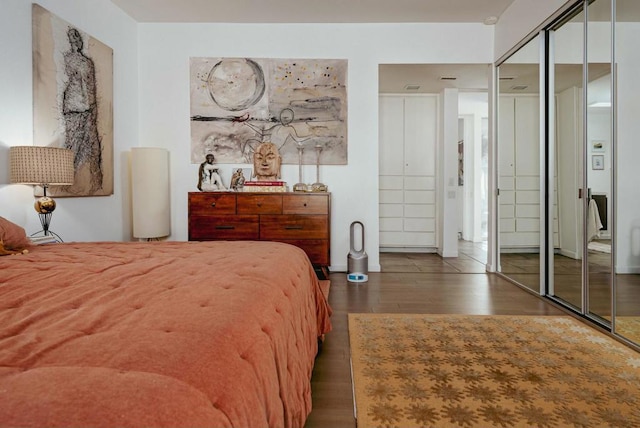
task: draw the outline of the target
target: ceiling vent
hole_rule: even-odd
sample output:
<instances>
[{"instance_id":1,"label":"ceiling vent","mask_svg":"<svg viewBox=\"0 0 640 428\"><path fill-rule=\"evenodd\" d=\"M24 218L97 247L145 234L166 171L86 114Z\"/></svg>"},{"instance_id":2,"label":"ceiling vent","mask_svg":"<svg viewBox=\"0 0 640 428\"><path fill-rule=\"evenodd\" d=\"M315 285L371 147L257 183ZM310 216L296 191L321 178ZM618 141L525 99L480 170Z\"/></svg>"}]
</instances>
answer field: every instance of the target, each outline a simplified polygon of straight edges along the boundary
<instances>
[{"instance_id":1,"label":"ceiling vent","mask_svg":"<svg viewBox=\"0 0 640 428\"><path fill-rule=\"evenodd\" d=\"M417 84L408 84L404 86L405 91L406 90L413 91L419 90L421 86Z\"/></svg>"},{"instance_id":2,"label":"ceiling vent","mask_svg":"<svg viewBox=\"0 0 640 428\"><path fill-rule=\"evenodd\" d=\"M511 90L521 91L527 89L528 87L528 85L515 85L510 87Z\"/></svg>"}]
</instances>

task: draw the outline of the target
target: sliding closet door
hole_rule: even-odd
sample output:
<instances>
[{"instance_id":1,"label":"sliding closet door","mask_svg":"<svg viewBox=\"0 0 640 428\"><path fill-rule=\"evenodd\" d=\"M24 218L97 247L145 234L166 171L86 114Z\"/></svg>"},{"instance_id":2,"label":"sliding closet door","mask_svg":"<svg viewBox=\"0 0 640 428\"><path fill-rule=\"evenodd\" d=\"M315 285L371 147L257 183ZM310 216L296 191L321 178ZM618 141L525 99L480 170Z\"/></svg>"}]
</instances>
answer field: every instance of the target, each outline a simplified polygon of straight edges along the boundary
<instances>
[{"instance_id":1,"label":"sliding closet door","mask_svg":"<svg viewBox=\"0 0 640 428\"><path fill-rule=\"evenodd\" d=\"M540 196L540 87L539 82L540 58L540 37L535 37L499 66L497 154L499 231L499 272L520 284L537 292L540 290Z\"/></svg>"},{"instance_id":2,"label":"sliding closet door","mask_svg":"<svg viewBox=\"0 0 640 428\"><path fill-rule=\"evenodd\" d=\"M549 216L557 214L557 221L550 221L558 239L549 258L550 279L547 294L572 309L608 326L612 317L612 259L611 244L613 224L612 213L612 147L613 135L611 102L612 96L612 0L583 1L568 16L549 31L550 88L554 101L550 109L549 158L555 160L553 168L548 168L548 175L553 191L550 196L556 206Z\"/></svg>"},{"instance_id":3,"label":"sliding closet door","mask_svg":"<svg viewBox=\"0 0 640 428\"><path fill-rule=\"evenodd\" d=\"M616 333L640 345L640 186L637 181L640 176L640 78L640 50L638 46L640 39L640 2L636 0L616 0L615 48L615 73L617 90L614 94L614 100L616 123L615 129L616 141L614 148L615 218L614 252L615 256L615 300L616 308L614 326Z\"/></svg>"},{"instance_id":4,"label":"sliding closet door","mask_svg":"<svg viewBox=\"0 0 640 428\"><path fill-rule=\"evenodd\" d=\"M587 243L586 254L586 314L600 319L606 323L611 322L612 282L612 232L613 227L612 214L612 108L612 4L611 0L596 0L587 7L587 68L586 137L585 160L586 196L585 200L586 218L585 238Z\"/></svg>"},{"instance_id":5,"label":"sliding closet door","mask_svg":"<svg viewBox=\"0 0 640 428\"><path fill-rule=\"evenodd\" d=\"M551 162L547 167L549 184L549 221L552 231L548 239L549 261L549 281L547 294L579 312L583 309L583 211L581 190L583 186L583 137L584 133L583 100L584 86L583 82L584 42L584 12L580 7L574 14L549 31L549 47L550 87L551 93L548 98L554 102L549 115L552 126L549 133L549 158Z\"/></svg>"}]
</instances>

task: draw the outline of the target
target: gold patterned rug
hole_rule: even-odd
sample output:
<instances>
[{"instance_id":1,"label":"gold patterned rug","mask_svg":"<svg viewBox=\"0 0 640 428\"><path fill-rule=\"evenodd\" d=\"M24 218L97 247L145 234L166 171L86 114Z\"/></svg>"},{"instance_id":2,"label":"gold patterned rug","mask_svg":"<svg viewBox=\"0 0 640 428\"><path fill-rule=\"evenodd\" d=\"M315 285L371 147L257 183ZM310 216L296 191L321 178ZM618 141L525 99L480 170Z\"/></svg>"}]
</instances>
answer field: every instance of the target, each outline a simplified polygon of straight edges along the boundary
<instances>
[{"instance_id":1,"label":"gold patterned rug","mask_svg":"<svg viewBox=\"0 0 640 428\"><path fill-rule=\"evenodd\" d=\"M640 354L579 321L567 316L485 316L394 314L349 314L349 329L357 424L359 428L382 427L640 427Z\"/></svg>"},{"instance_id":2,"label":"gold patterned rug","mask_svg":"<svg viewBox=\"0 0 640 428\"><path fill-rule=\"evenodd\" d=\"M617 333L630 340L637 343L640 343L640 316L622 316L616 315L616 329Z\"/></svg>"}]
</instances>

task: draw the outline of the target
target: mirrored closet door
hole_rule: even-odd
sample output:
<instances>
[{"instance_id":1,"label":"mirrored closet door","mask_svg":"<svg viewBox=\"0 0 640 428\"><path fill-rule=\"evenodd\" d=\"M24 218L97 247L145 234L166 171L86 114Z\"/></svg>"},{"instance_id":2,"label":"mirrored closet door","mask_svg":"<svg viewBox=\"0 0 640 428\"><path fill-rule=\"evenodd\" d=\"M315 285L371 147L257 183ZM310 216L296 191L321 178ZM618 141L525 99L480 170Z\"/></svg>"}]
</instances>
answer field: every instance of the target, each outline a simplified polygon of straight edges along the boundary
<instances>
[{"instance_id":1,"label":"mirrored closet door","mask_svg":"<svg viewBox=\"0 0 640 428\"><path fill-rule=\"evenodd\" d=\"M547 169L550 201L548 214L550 230L548 254L549 276L547 292L549 296L557 299L577 311L582 311L583 305L583 216L582 197L583 175L583 145L584 119L583 110L584 88L584 9L578 8L571 14L548 31L549 47L547 54L549 73L549 104L548 151L550 160Z\"/></svg>"},{"instance_id":2,"label":"mirrored closet door","mask_svg":"<svg viewBox=\"0 0 640 428\"><path fill-rule=\"evenodd\" d=\"M548 152L550 162L547 166L550 194L548 218L551 232L548 256L549 273L547 295L574 310L608 327L611 321L612 295L612 258L611 245L613 224L612 217L612 115L611 111L612 5L611 0L580 2L577 7L548 31L549 98L554 103L549 105Z\"/></svg>"},{"instance_id":3,"label":"mirrored closet door","mask_svg":"<svg viewBox=\"0 0 640 428\"><path fill-rule=\"evenodd\" d=\"M613 207L615 218L613 246L615 265L615 308L614 331L621 336L640 345L640 187L639 183L640 171L640 81L640 50L638 46L640 39L640 2L636 0L616 0L615 5L615 58L613 103L615 122L614 130L615 140L612 152L612 159L614 175L613 180L616 198Z\"/></svg>"},{"instance_id":4,"label":"mirrored closet door","mask_svg":"<svg viewBox=\"0 0 640 428\"><path fill-rule=\"evenodd\" d=\"M498 66L496 168L498 187L498 271L518 284L542 295L610 330L620 338L640 347L640 157L640 51L637 47L640 39L640 1L634 0L578 0L560 16Z\"/></svg>"},{"instance_id":5,"label":"mirrored closet door","mask_svg":"<svg viewBox=\"0 0 640 428\"><path fill-rule=\"evenodd\" d=\"M540 160L541 156L540 131L540 59L539 38L535 37L516 52L498 67L498 117L497 140L498 206L498 226L499 272L520 284L537 292L540 288L540 240L541 222Z\"/></svg>"},{"instance_id":6,"label":"mirrored closet door","mask_svg":"<svg viewBox=\"0 0 640 428\"><path fill-rule=\"evenodd\" d=\"M612 188L613 142L612 120L612 0L599 0L590 4L587 9L586 46L586 77L587 83L586 94L587 100L586 105L585 194L583 210L586 210L584 234L586 238L586 292L584 306L587 314L609 324L612 318L612 253L611 249L613 224L611 220L613 195Z\"/></svg>"}]
</instances>

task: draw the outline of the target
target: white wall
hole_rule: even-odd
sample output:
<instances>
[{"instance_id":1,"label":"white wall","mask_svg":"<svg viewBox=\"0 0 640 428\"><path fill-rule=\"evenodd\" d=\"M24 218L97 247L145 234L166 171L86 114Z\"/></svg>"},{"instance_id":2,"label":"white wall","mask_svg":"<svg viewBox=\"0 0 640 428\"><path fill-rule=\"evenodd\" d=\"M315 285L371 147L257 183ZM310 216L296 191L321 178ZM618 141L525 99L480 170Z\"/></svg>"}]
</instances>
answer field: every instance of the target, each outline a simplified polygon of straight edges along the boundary
<instances>
[{"instance_id":1,"label":"white wall","mask_svg":"<svg viewBox=\"0 0 640 428\"><path fill-rule=\"evenodd\" d=\"M291 24L287 25L221 24L138 24L107 0L39 0L43 7L113 48L114 52L114 127L115 193L112 197L60 198L51 228L70 241L127 240L131 237L129 189L127 163L129 148L136 146L160 146L170 149L172 184L172 240L185 240L187 235L186 193L195 189L196 165L189 164L189 98L188 65L190 56L269 57L278 58L344 58L349 60L349 166L323 166L321 176L332 192L332 267L337 270L346 268L349 223L354 220L362 220L366 227L370 269L379 270L378 245L377 71L379 63L488 63L500 57L545 19L566 4L568 0L516 0L505 12L495 27L473 24ZM8 146L32 143L31 3L21 0L0 0L0 48L5 66L0 71L0 214L22 225L30 232L41 228L32 207L33 197L29 186L8 185ZM295 166L284 166L284 180L296 181ZM626 228L635 219L623 218ZM304 173L313 177L313 170Z\"/></svg>"},{"instance_id":2,"label":"white wall","mask_svg":"<svg viewBox=\"0 0 640 428\"><path fill-rule=\"evenodd\" d=\"M114 52L114 195L109 197L57 198L58 203L50 228L67 241L127 240L131 235L128 182L124 154L133 146L138 145L138 101L137 24L108 0L40 0L39 4L54 14L111 47ZM31 186L9 185L8 154L10 145L33 145L32 96L32 51L31 2L23 0L0 0L0 51L3 55L0 70L0 215L25 227L29 234L41 229L37 215L33 208L33 191Z\"/></svg>"},{"instance_id":3,"label":"white wall","mask_svg":"<svg viewBox=\"0 0 640 428\"><path fill-rule=\"evenodd\" d=\"M172 240L187 240L187 192L196 190L197 164L190 164L189 95L189 57L332 58L348 59L348 166L322 166L321 177L332 193L331 270L346 270L349 247L349 226L353 220L364 222L366 233L366 250L369 256L369 270L379 271L378 201L378 66L382 63L490 63L493 56L493 28L479 24L286 24L139 24L140 144L164 147L170 150L172 186ZM283 165L283 179L290 183L297 182L297 165ZM313 170L309 169L304 176L313 176Z\"/></svg>"},{"instance_id":4,"label":"white wall","mask_svg":"<svg viewBox=\"0 0 640 428\"><path fill-rule=\"evenodd\" d=\"M332 269L345 270L349 244L349 226L354 219L365 223L370 270L379 270L378 243L378 65L400 63L491 63L493 56L493 27L477 24L287 24L138 24L107 0L41 0L43 7L113 48L114 54L114 157L115 193L112 197L60 198L51 228L68 241L131 240L131 222L128 171L128 152L134 146L155 146L167 148L170 152L172 190L172 240L187 240L187 192L195 190L197 167L189 162L189 57L343 58L348 60L349 165L343 166L322 166L321 177L332 193ZM31 3L21 0L0 0L0 47L5 65L0 71L0 215L22 225L31 233L40 229L30 186L8 185L8 146L32 143ZM283 178L291 183L297 181L297 166L283 166ZM305 176L314 177L314 170L305 170Z\"/></svg>"}]
</instances>

